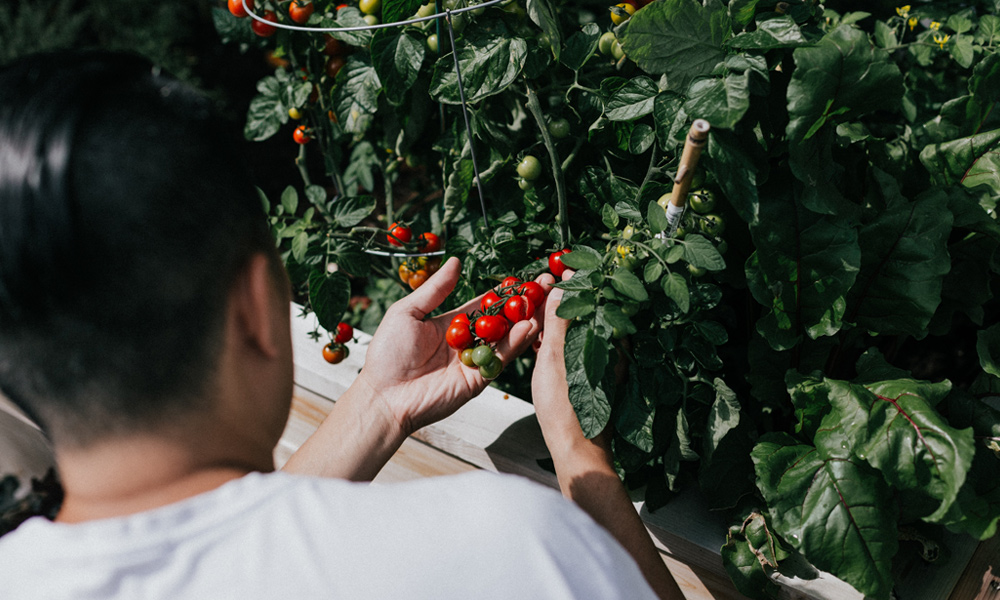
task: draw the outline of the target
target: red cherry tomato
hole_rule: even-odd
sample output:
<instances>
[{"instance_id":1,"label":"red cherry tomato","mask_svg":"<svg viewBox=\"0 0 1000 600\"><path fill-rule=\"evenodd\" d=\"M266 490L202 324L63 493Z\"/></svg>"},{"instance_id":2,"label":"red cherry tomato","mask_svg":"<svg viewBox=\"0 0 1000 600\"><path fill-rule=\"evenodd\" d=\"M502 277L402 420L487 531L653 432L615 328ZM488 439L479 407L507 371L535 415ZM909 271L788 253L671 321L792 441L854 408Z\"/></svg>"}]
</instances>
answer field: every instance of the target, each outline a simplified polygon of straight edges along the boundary
<instances>
[{"instance_id":1,"label":"red cherry tomato","mask_svg":"<svg viewBox=\"0 0 1000 600\"><path fill-rule=\"evenodd\" d=\"M501 289L503 289L505 294L511 294L515 293L515 285L521 282L519 278L512 276L507 276L501 283Z\"/></svg>"},{"instance_id":2,"label":"red cherry tomato","mask_svg":"<svg viewBox=\"0 0 1000 600\"><path fill-rule=\"evenodd\" d=\"M242 0L228 0L228 6L230 13L237 17L242 18L248 16L248 12L244 9ZM247 5L252 11L254 8L253 0L247 0Z\"/></svg>"},{"instance_id":3,"label":"red cherry tomato","mask_svg":"<svg viewBox=\"0 0 1000 600\"><path fill-rule=\"evenodd\" d=\"M325 65L325 72L329 78L335 78L341 69L345 66L346 62L342 56L338 55L334 55L329 58Z\"/></svg>"},{"instance_id":4,"label":"red cherry tomato","mask_svg":"<svg viewBox=\"0 0 1000 600\"><path fill-rule=\"evenodd\" d=\"M508 320L514 323L529 319L534 315L535 307L531 301L527 297L516 295L509 298L504 306L504 314Z\"/></svg>"},{"instance_id":5,"label":"red cherry tomato","mask_svg":"<svg viewBox=\"0 0 1000 600\"><path fill-rule=\"evenodd\" d=\"M261 37L272 37L278 29L272 25L256 20L255 19L251 25L252 32ZM266 10L261 16L264 20L275 23L279 21L274 11Z\"/></svg>"},{"instance_id":6,"label":"red cherry tomato","mask_svg":"<svg viewBox=\"0 0 1000 600\"><path fill-rule=\"evenodd\" d=\"M534 281L523 283L518 290L519 293L529 299L535 307L541 306L545 299L546 295L543 287L538 283Z\"/></svg>"},{"instance_id":7,"label":"red cherry tomato","mask_svg":"<svg viewBox=\"0 0 1000 600\"><path fill-rule=\"evenodd\" d=\"M329 343L323 349L323 357L328 363L335 364L342 362L349 354L349 352L347 348L341 344Z\"/></svg>"},{"instance_id":8,"label":"red cherry tomato","mask_svg":"<svg viewBox=\"0 0 1000 600\"><path fill-rule=\"evenodd\" d=\"M476 320L475 327L476 335L487 343L493 343L498 341L503 338L506 333L507 328L506 321L503 317L496 315L484 315Z\"/></svg>"},{"instance_id":9,"label":"red cherry tomato","mask_svg":"<svg viewBox=\"0 0 1000 600\"><path fill-rule=\"evenodd\" d=\"M341 42L329 34L324 34L324 47L322 51L323 54L329 56L340 55L344 53L344 48Z\"/></svg>"},{"instance_id":10,"label":"red cherry tomato","mask_svg":"<svg viewBox=\"0 0 1000 600\"><path fill-rule=\"evenodd\" d=\"M469 327L468 318L464 324L453 322L446 331L445 339L447 344L452 348L460 351L469 347L472 343L474 339Z\"/></svg>"},{"instance_id":11,"label":"red cherry tomato","mask_svg":"<svg viewBox=\"0 0 1000 600\"><path fill-rule=\"evenodd\" d=\"M312 139L308 133L306 125L300 125L294 130L293 134L293 138L295 142L301 145L307 144Z\"/></svg>"},{"instance_id":12,"label":"red cherry tomato","mask_svg":"<svg viewBox=\"0 0 1000 600\"><path fill-rule=\"evenodd\" d=\"M451 325L463 325L467 328L469 327L470 323L469 317L466 314L462 313L455 316L451 321Z\"/></svg>"},{"instance_id":13,"label":"red cherry tomato","mask_svg":"<svg viewBox=\"0 0 1000 600\"><path fill-rule=\"evenodd\" d=\"M487 312L490 307L496 303L502 301L499 295L492 291L488 291L482 298L480 308L483 313Z\"/></svg>"},{"instance_id":14,"label":"red cherry tomato","mask_svg":"<svg viewBox=\"0 0 1000 600\"><path fill-rule=\"evenodd\" d=\"M549 255L548 262L550 272L554 275L557 280L559 280L566 268L563 264L561 258L564 254L568 254L570 249L563 249L552 253Z\"/></svg>"},{"instance_id":15,"label":"red cherry tomato","mask_svg":"<svg viewBox=\"0 0 1000 600\"><path fill-rule=\"evenodd\" d=\"M387 236L388 244L395 246L400 246L411 241L412 237L412 231L410 227L394 223L389 228L390 235Z\"/></svg>"},{"instance_id":16,"label":"red cherry tomato","mask_svg":"<svg viewBox=\"0 0 1000 600\"><path fill-rule=\"evenodd\" d=\"M352 326L341 321L337 326L334 339L334 343L339 344L343 344L353 339L353 335L354 331Z\"/></svg>"},{"instance_id":17,"label":"red cherry tomato","mask_svg":"<svg viewBox=\"0 0 1000 600\"><path fill-rule=\"evenodd\" d=\"M424 284L429 277L429 273L424 269L418 269L408 278L408 284L411 290L415 290Z\"/></svg>"},{"instance_id":18,"label":"red cherry tomato","mask_svg":"<svg viewBox=\"0 0 1000 600\"><path fill-rule=\"evenodd\" d=\"M421 252L434 252L441 249L441 242L439 236L431 232L425 232L420 235L418 239L421 240L421 246L420 248Z\"/></svg>"},{"instance_id":19,"label":"red cherry tomato","mask_svg":"<svg viewBox=\"0 0 1000 600\"><path fill-rule=\"evenodd\" d=\"M293 0L289 7L289 15L292 20L293 21L299 24L306 24L314 11L314 6L311 1L299 0Z\"/></svg>"}]
</instances>

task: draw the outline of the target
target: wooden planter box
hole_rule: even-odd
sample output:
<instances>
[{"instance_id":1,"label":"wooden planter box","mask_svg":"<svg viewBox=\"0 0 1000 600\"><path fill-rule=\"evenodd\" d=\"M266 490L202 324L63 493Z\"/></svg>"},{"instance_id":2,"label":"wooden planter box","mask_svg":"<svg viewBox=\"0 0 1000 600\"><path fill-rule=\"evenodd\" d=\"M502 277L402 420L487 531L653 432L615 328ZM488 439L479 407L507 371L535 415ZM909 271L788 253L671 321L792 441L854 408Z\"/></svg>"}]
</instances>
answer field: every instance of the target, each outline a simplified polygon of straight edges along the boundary
<instances>
[{"instance_id":1,"label":"wooden planter box","mask_svg":"<svg viewBox=\"0 0 1000 600\"><path fill-rule=\"evenodd\" d=\"M490 387L447 419L415 432L375 480L375 484L482 469L520 475L557 489L556 476L539 466L538 460L549 457L531 404ZM728 527L720 515L705 510L697 490L690 489L653 514L639 501L633 503L688 600L724 600L745 598L734 589L719 557ZM313 341L307 334L317 326L314 315L301 318L301 306L291 305L296 387L291 417L274 456L280 467L318 426L342 392L346 390L362 368L370 336L357 331L357 341L350 344L350 356L342 363L333 366L325 362L320 353L325 341ZM1000 600L1000 535L980 545L967 536L951 535L946 541L951 558L944 562L926 563L919 561L897 566L899 600ZM826 573L818 572L813 580L776 576L786 598L792 600L863 600L863 596L843 582Z\"/></svg>"}]
</instances>

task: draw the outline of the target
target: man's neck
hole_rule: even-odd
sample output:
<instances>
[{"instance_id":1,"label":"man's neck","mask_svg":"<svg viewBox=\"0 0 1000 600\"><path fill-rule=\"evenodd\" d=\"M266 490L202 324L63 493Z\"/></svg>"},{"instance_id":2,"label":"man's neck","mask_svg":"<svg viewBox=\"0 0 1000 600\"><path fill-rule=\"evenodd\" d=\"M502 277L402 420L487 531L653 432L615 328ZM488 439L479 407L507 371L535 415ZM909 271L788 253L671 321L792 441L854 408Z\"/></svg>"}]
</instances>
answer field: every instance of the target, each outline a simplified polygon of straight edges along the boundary
<instances>
[{"instance_id":1,"label":"man's neck","mask_svg":"<svg viewBox=\"0 0 1000 600\"><path fill-rule=\"evenodd\" d=\"M182 444L151 436L138 436L97 443L82 449L73 449L62 452L57 448L57 460L65 492L65 499L56 521L71 523L129 515L165 506L211 490L255 470L271 470L271 465L261 457L256 460L224 456L198 456Z\"/></svg>"}]
</instances>

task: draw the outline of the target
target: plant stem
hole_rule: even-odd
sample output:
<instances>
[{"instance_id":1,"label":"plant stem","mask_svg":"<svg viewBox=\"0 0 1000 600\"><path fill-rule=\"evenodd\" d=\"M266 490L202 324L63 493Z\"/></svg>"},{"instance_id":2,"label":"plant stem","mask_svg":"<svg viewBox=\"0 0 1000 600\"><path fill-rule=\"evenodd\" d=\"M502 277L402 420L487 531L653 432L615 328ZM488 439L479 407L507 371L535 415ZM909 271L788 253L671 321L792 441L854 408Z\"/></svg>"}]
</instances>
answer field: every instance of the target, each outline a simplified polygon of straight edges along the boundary
<instances>
[{"instance_id":1,"label":"plant stem","mask_svg":"<svg viewBox=\"0 0 1000 600\"><path fill-rule=\"evenodd\" d=\"M306 165L306 148L305 143L299 146L298 155L295 160L295 162L305 186L308 187L311 185L311 180Z\"/></svg>"},{"instance_id":2,"label":"plant stem","mask_svg":"<svg viewBox=\"0 0 1000 600\"><path fill-rule=\"evenodd\" d=\"M565 187L564 175L554 143L548 129L537 94L526 82L527 106L535 120L542 135L543 142L549 155L556 187L560 230L560 243L564 248L568 245L570 237L568 222L568 199Z\"/></svg>"},{"instance_id":3,"label":"plant stem","mask_svg":"<svg viewBox=\"0 0 1000 600\"><path fill-rule=\"evenodd\" d=\"M650 161L646 173L642 182L637 191L636 202L638 202L644 188L650 181L654 175L658 170L655 166L657 155L657 151L656 141L654 140L651 146L651 152Z\"/></svg>"}]
</instances>

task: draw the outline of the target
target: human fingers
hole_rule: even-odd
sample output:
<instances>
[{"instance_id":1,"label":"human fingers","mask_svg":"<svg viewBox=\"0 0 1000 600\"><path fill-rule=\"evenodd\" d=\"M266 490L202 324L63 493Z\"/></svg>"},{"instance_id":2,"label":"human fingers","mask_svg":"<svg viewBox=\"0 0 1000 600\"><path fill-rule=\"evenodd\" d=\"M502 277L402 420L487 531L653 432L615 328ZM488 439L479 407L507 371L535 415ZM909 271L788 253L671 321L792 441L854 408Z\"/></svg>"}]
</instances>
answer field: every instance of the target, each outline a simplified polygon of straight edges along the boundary
<instances>
[{"instance_id":1,"label":"human fingers","mask_svg":"<svg viewBox=\"0 0 1000 600\"><path fill-rule=\"evenodd\" d=\"M429 278L418 288L398 302L419 320L437 308L453 290L459 278L461 267L459 259L455 257L451 257L444 263L436 273Z\"/></svg>"}]
</instances>

